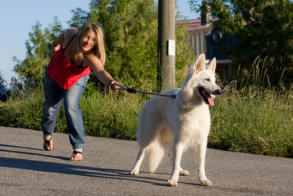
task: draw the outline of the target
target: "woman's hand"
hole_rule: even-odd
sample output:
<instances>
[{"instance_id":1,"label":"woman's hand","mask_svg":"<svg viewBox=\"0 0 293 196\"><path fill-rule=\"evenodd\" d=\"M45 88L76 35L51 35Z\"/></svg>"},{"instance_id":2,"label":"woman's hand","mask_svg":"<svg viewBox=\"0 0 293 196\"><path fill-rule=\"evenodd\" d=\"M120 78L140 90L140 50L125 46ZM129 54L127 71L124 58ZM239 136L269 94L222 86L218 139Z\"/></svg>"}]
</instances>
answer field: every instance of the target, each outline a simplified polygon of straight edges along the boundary
<instances>
[{"instance_id":1,"label":"woman's hand","mask_svg":"<svg viewBox=\"0 0 293 196\"><path fill-rule=\"evenodd\" d=\"M53 54L58 51L61 47L61 45L64 41L64 33L62 33L53 43L52 54Z\"/></svg>"},{"instance_id":2,"label":"woman's hand","mask_svg":"<svg viewBox=\"0 0 293 196\"><path fill-rule=\"evenodd\" d=\"M54 46L52 51L53 53L53 54L59 50L61 46L59 43L58 45L56 45Z\"/></svg>"},{"instance_id":3,"label":"woman's hand","mask_svg":"<svg viewBox=\"0 0 293 196\"><path fill-rule=\"evenodd\" d=\"M109 85L114 92L118 92L120 90L120 86L116 85L119 83L117 81L111 80L109 81Z\"/></svg>"}]
</instances>

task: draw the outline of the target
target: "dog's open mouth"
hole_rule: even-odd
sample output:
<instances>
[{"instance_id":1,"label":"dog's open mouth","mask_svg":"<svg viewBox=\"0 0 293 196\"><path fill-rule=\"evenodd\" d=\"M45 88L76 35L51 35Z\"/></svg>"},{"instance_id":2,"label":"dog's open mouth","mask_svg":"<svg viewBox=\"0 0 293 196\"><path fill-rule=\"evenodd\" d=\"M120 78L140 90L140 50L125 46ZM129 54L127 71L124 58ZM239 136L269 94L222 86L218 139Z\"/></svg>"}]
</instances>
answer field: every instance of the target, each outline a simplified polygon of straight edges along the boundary
<instances>
[{"instance_id":1,"label":"dog's open mouth","mask_svg":"<svg viewBox=\"0 0 293 196\"><path fill-rule=\"evenodd\" d=\"M198 89L200 94L205 102L209 105L212 106L214 106L214 100L209 92L206 91L203 87L199 87Z\"/></svg>"}]
</instances>

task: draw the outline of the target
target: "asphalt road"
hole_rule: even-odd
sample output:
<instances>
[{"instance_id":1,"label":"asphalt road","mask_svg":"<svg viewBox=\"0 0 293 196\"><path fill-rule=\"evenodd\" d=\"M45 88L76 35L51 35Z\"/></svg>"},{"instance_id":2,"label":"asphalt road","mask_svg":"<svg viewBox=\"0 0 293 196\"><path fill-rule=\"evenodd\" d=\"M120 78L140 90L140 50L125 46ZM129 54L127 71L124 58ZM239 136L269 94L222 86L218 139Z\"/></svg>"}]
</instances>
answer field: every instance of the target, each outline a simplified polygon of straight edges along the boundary
<instances>
[{"instance_id":1,"label":"asphalt road","mask_svg":"<svg viewBox=\"0 0 293 196\"><path fill-rule=\"evenodd\" d=\"M196 155L191 151L187 151L183 156L182 163L183 167L191 172L191 176L181 177L177 187L169 187L165 184L170 175L171 166L166 155L156 173L149 173L147 169L147 159L143 163L140 176L133 177L128 174L134 163L138 149L135 141L130 141L92 137L87 135L83 162L72 162L68 160L72 152L67 134L54 134L55 148L53 152L42 151L42 136L40 131L0 127L0 195L6 196L15 195L27 195L31 196L48 195L117 195L213 195L293 195L293 159L262 156L208 149L206 160L206 175L213 183L212 187L201 186L197 177L196 163Z\"/></svg>"}]
</instances>

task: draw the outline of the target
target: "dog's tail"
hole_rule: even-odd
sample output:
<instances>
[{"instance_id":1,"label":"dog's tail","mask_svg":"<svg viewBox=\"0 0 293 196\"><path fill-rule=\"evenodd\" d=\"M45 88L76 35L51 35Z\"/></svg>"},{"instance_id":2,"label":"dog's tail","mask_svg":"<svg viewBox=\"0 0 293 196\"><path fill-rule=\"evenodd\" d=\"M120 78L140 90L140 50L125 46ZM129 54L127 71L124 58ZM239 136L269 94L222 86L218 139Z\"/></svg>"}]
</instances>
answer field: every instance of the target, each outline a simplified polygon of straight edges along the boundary
<instances>
[{"instance_id":1,"label":"dog's tail","mask_svg":"<svg viewBox=\"0 0 293 196\"><path fill-rule=\"evenodd\" d=\"M164 155L164 141L162 136L163 132L159 133L155 140L150 144L149 149L149 160L148 158L150 172L155 172L159 165Z\"/></svg>"}]
</instances>

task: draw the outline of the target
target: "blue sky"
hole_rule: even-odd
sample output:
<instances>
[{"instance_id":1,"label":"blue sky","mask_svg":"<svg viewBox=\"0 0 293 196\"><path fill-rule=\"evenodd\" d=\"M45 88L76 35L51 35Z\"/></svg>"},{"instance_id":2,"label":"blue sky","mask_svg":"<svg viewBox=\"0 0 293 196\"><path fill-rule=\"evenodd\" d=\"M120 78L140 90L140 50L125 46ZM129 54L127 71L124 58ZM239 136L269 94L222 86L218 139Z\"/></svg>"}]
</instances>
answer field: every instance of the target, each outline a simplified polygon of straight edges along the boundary
<instances>
[{"instance_id":1,"label":"blue sky","mask_svg":"<svg viewBox=\"0 0 293 196\"><path fill-rule=\"evenodd\" d=\"M58 17L64 27L68 27L67 23L70 19L72 15L70 11L78 7L82 8L84 10L88 10L89 6L90 0L48 0L44 1L38 0L11 0L7 1L2 1L0 8L0 24L1 30L0 43L0 69L8 85L9 84L12 76L18 76L13 71L15 64L11 57L16 56L18 60L23 60L26 54L25 41L28 40L28 35L32 30L32 26L36 24L36 21L39 21L43 27L47 27L53 20L54 15ZM181 16L185 17L188 19L193 19L198 18L198 14L190 10L188 0L177 0L177 11L179 11Z\"/></svg>"}]
</instances>

